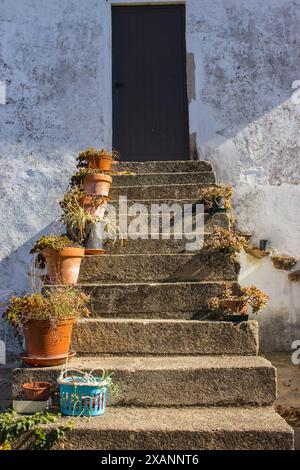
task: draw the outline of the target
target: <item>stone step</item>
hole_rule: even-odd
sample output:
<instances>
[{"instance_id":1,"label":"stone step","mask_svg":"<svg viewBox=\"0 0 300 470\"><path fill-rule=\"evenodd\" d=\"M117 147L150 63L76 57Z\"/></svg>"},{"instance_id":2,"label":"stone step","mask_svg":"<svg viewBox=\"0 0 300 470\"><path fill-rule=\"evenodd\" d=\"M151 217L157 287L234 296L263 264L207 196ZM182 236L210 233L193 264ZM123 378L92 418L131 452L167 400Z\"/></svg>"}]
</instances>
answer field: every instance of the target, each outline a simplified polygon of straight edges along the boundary
<instances>
[{"instance_id":1,"label":"stone step","mask_svg":"<svg viewBox=\"0 0 300 470\"><path fill-rule=\"evenodd\" d=\"M96 284L106 282L112 283L117 282L144 282L201 281L209 281L213 280L218 281L226 280L231 281L237 280L239 269L238 263L234 262L229 255L211 251L203 250L196 254L134 254L125 255L117 254L85 257L81 265L79 283L91 283Z\"/></svg>"},{"instance_id":2,"label":"stone step","mask_svg":"<svg viewBox=\"0 0 300 470\"><path fill-rule=\"evenodd\" d=\"M113 169L117 171L127 171L137 173L165 173L163 172L171 173L194 172L209 172L213 171L211 163L204 161L190 161L185 160L181 161L156 161L134 162L117 162L113 165Z\"/></svg>"},{"instance_id":3,"label":"stone step","mask_svg":"<svg viewBox=\"0 0 300 470\"><path fill-rule=\"evenodd\" d=\"M261 406L272 404L276 398L276 372L271 363L262 357L254 356L150 356L146 357L136 356L95 356L91 357L75 357L67 366L76 370L87 372L93 369L102 368L112 373L114 381L119 388L119 396L112 401L113 406L234 406L252 405ZM62 366L48 368L20 368L14 370L14 381L13 394L15 398L21 392L23 383L37 380L55 383Z\"/></svg>"},{"instance_id":4,"label":"stone step","mask_svg":"<svg viewBox=\"0 0 300 470\"><path fill-rule=\"evenodd\" d=\"M112 187L109 194L112 198L114 200L121 196L127 196L128 199L142 200L163 199L165 200L170 199L192 199L199 200L202 186L207 186L207 184L196 183L198 184L169 184L138 186L124 186Z\"/></svg>"},{"instance_id":5,"label":"stone step","mask_svg":"<svg viewBox=\"0 0 300 470\"><path fill-rule=\"evenodd\" d=\"M144 240L140 238L136 239L129 238L122 241L118 239L117 241L113 240L107 240L104 245L104 247L109 253L122 254L172 254L189 252L188 253L198 252L200 246L187 244L188 240L185 239L177 240L172 237L170 239L162 240L163 239L156 240L152 238L150 234L148 239ZM204 238L208 236L207 233Z\"/></svg>"},{"instance_id":6,"label":"stone step","mask_svg":"<svg viewBox=\"0 0 300 470\"><path fill-rule=\"evenodd\" d=\"M77 286L87 293L91 295L91 308L92 316L106 318L110 317L125 318L145 318L184 319L209 318L210 312L208 312L207 305L210 298L216 296L221 296L222 292L222 282L193 282L149 283L104 283L100 285L96 284L80 284Z\"/></svg>"},{"instance_id":7,"label":"stone step","mask_svg":"<svg viewBox=\"0 0 300 470\"><path fill-rule=\"evenodd\" d=\"M77 419L72 429L68 431L64 440L64 449L79 450L186 450L194 451L209 450L293 450L294 446L293 429L270 407L257 408L233 407L215 407L201 408L197 407L177 408L108 408L104 415L90 419ZM50 427L55 427L59 424L64 425L69 421L70 417L65 417ZM30 440L26 440L24 445L28 444ZM192 463L186 459L186 463Z\"/></svg>"},{"instance_id":8,"label":"stone step","mask_svg":"<svg viewBox=\"0 0 300 470\"><path fill-rule=\"evenodd\" d=\"M135 174L113 175L113 187L126 186L142 186L157 185L184 184L192 184L190 183L199 184L210 183L212 184L216 182L215 174L212 172L200 172L170 173L141 173L139 172Z\"/></svg>"},{"instance_id":9,"label":"stone step","mask_svg":"<svg viewBox=\"0 0 300 470\"><path fill-rule=\"evenodd\" d=\"M79 321L74 325L72 347L80 355L112 354L133 355L169 355L173 354L180 355L250 355L254 356L258 354L258 324L255 320L237 324L230 322L183 320L110 319L109 319L84 319Z\"/></svg>"}]
</instances>

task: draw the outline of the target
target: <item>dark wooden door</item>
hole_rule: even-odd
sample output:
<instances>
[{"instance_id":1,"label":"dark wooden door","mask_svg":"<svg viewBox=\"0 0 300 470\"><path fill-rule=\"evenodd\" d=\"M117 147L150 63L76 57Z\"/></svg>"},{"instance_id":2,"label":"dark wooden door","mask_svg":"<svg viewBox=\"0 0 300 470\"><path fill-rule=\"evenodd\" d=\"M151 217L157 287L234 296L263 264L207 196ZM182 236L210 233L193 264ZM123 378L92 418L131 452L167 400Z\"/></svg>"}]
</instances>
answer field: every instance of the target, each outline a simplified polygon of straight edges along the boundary
<instances>
[{"instance_id":1,"label":"dark wooden door","mask_svg":"<svg viewBox=\"0 0 300 470\"><path fill-rule=\"evenodd\" d=\"M112 6L112 42L113 76L113 147L121 153L122 161L169 160L177 160L188 159L189 149L188 110L186 78L185 10L185 5L164 5L160 6Z\"/></svg>"}]
</instances>

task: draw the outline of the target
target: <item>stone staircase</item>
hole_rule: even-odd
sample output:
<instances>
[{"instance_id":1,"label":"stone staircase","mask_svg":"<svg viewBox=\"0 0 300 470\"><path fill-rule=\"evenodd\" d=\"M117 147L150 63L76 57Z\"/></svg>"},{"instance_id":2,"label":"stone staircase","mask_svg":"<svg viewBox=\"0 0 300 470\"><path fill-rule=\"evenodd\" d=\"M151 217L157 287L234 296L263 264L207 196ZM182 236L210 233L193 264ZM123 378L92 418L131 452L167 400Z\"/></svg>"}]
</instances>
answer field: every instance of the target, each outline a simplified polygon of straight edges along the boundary
<instances>
[{"instance_id":1,"label":"stone staircase","mask_svg":"<svg viewBox=\"0 0 300 470\"><path fill-rule=\"evenodd\" d=\"M120 395L108 408L104 416L87 420L77 419L74 429L69 432L65 448L78 449L176 449L191 450L214 449L260 449L269 450L293 448L293 432L283 419L274 412L273 403L276 397L276 371L270 362L258 356L258 324L254 321L237 324L196 319L207 317L207 300L220 292L221 281L229 280L237 283L239 267L225 255L208 253L203 250L194 253L186 252L184 240L130 240L113 254L96 257L86 257L81 270L80 285L92 295L92 317L76 323L73 338L73 346L78 356L72 360L72 367L88 371L96 367L103 367L113 372L120 389ZM173 162L120 163L117 168L138 174L116 176L111 193L115 200L120 195L127 195L130 200L142 202L195 203L199 198L199 188L202 184L215 183L215 176L209 163L198 161ZM29 379L56 380L61 367L43 368L21 368L14 370L14 396L18 395L22 384ZM205 232L209 232L214 224L228 226L228 219L224 213L206 217Z\"/></svg>"}]
</instances>

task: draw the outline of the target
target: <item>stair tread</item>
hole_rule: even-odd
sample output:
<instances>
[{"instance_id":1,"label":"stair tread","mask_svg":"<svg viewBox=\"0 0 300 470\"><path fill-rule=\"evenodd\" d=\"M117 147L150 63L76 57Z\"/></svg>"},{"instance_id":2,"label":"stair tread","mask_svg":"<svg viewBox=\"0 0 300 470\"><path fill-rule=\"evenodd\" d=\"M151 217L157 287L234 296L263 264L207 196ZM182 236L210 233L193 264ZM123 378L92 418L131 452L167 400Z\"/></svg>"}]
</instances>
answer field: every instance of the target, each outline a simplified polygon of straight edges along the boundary
<instances>
[{"instance_id":1,"label":"stair tread","mask_svg":"<svg viewBox=\"0 0 300 470\"><path fill-rule=\"evenodd\" d=\"M76 357L72 359L71 368L82 370L90 370L94 368L101 367L108 370L163 370L202 369L244 369L263 368L274 369L271 363L263 357L257 356L192 356L194 355L180 356L175 355L169 356L118 356L102 355L100 356L94 356ZM42 369L47 370L50 368L34 367L33 370L37 371ZM61 366L53 366L51 370L61 370ZM31 369L27 367L26 370Z\"/></svg>"}]
</instances>

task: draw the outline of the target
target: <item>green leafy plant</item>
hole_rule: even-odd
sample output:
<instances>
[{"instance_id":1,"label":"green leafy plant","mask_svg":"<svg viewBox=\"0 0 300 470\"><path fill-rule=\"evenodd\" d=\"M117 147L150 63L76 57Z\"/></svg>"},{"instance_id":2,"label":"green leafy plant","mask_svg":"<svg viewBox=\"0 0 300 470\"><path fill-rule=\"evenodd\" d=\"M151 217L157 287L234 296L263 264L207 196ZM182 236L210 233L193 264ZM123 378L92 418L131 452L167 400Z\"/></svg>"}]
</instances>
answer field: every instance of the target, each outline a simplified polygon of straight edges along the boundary
<instances>
[{"instance_id":1,"label":"green leafy plant","mask_svg":"<svg viewBox=\"0 0 300 470\"><path fill-rule=\"evenodd\" d=\"M33 415L19 417L15 411L11 410L7 410L0 414L0 450L13 450L15 446L17 440L27 433L33 434L32 448L38 450L48 450L56 443L64 439L67 431L73 428L73 424L69 421L66 425L62 425L51 429L42 428L41 425L56 423L62 415L58 414L55 414L49 411L39 412Z\"/></svg>"},{"instance_id":2,"label":"green leafy plant","mask_svg":"<svg viewBox=\"0 0 300 470\"><path fill-rule=\"evenodd\" d=\"M229 230L218 226L214 226L212 233L209 237L204 243L204 248L209 249L218 250L223 253L228 253L233 257L248 245L248 241L242 236L233 230Z\"/></svg>"},{"instance_id":3,"label":"green leafy plant","mask_svg":"<svg viewBox=\"0 0 300 470\"><path fill-rule=\"evenodd\" d=\"M242 287L239 294L237 296L233 291L233 283L227 282L222 285L223 290L222 297L215 297L211 298L208 304L209 309L213 311L223 311L223 312L228 310L228 302L239 302L242 306L249 305L252 309L253 313L258 314L267 304L269 300L269 296L263 292L255 286L246 287Z\"/></svg>"},{"instance_id":4,"label":"green leafy plant","mask_svg":"<svg viewBox=\"0 0 300 470\"><path fill-rule=\"evenodd\" d=\"M38 293L22 297L13 296L10 300L9 305L3 315L16 330L20 336L22 329L27 322L31 320L48 320L54 329L56 324L62 320L72 317L78 318L88 316L90 312L87 307L90 297L78 289L63 286L65 287L57 287L53 288L49 291L45 291L45 295Z\"/></svg>"}]
</instances>

